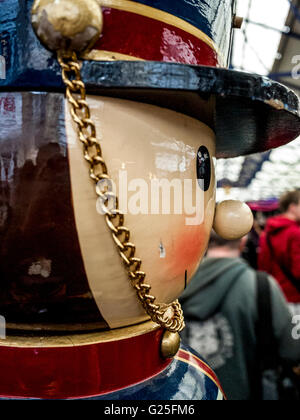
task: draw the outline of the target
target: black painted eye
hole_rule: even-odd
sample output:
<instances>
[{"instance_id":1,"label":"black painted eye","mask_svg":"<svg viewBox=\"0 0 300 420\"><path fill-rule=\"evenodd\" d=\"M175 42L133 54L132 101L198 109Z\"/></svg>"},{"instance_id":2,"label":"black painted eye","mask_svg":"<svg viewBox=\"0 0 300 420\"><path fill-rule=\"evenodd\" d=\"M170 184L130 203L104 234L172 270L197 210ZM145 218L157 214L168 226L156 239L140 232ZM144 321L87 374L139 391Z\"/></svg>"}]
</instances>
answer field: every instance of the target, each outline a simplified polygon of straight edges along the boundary
<instances>
[{"instance_id":1,"label":"black painted eye","mask_svg":"<svg viewBox=\"0 0 300 420\"><path fill-rule=\"evenodd\" d=\"M211 162L210 155L208 150L205 146L201 146L198 151L197 156L197 175L198 181L200 188L205 190L206 191L209 189L211 181Z\"/></svg>"}]
</instances>

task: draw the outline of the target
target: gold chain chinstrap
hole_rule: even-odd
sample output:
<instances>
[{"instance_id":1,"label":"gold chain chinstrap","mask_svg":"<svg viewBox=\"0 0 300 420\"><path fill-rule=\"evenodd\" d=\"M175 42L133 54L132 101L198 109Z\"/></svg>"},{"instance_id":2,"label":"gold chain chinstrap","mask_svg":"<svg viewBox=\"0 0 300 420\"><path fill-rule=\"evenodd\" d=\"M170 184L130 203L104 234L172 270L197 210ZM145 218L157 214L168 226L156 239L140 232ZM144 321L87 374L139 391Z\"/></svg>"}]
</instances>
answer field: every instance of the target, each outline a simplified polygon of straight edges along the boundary
<instances>
[{"instance_id":1,"label":"gold chain chinstrap","mask_svg":"<svg viewBox=\"0 0 300 420\"><path fill-rule=\"evenodd\" d=\"M66 55L62 53L58 53L58 60L62 70L62 77L66 87L66 96L70 106L71 117L77 126L79 139L83 146L83 150L84 158L90 166L89 173L91 179L95 184L96 195L101 198L103 204L102 207L107 225L111 232L113 240L118 250L120 256L128 273L129 279L136 292L139 299L145 310L152 320L171 332L181 332L185 326L182 309L178 300L170 304L159 304L155 302L156 298L150 294L151 286L145 282L146 273L141 271L142 261L136 257L136 248L134 244L130 242L131 233L124 225L124 216L119 209L118 198L110 190L108 186L110 178L108 172L105 160L103 158L101 146L96 136L96 129L95 124L92 119L90 109L86 99L86 88L81 76L80 64L76 54ZM111 209L108 204L113 201L115 208Z\"/></svg>"}]
</instances>

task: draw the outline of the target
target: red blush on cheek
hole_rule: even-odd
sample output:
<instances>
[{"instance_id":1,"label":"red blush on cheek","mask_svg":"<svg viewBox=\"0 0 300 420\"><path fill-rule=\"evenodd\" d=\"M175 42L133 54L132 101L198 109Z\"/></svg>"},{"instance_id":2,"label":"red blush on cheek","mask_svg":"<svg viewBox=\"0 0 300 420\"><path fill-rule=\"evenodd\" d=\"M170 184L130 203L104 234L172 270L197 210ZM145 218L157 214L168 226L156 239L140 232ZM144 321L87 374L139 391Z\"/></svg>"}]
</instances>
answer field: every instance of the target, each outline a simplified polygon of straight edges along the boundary
<instances>
[{"instance_id":1,"label":"red blush on cheek","mask_svg":"<svg viewBox=\"0 0 300 420\"><path fill-rule=\"evenodd\" d=\"M185 226L183 230L176 235L176 236L173 252L168 256L172 277L183 276L186 270L188 273L188 279L199 264L199 261L206 248L208 239L204 224L197 226Z\"/></svg>"}]
</instances>

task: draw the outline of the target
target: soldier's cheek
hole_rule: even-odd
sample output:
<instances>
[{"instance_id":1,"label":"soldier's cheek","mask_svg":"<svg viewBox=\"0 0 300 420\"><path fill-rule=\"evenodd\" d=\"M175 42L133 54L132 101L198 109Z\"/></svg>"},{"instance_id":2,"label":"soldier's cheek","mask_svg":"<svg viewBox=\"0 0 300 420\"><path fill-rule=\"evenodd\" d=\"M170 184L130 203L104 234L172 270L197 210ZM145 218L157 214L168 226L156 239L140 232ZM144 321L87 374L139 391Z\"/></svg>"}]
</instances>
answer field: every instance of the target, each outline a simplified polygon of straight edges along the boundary
<instances>
[{"instance_id":1,"label":"soldier's cheek","mask_svg":"<svg viewBox=\"0 0 300 420\"><path fill-rule=\"evenodd\" d=\"M203 223L201 226L188 226L176 235L173 242L170 253L166 260L167 263L173 276L184 278L186 274L188 280L197 267L205 251L207 240Z\"/></svg>"}]
</instances>

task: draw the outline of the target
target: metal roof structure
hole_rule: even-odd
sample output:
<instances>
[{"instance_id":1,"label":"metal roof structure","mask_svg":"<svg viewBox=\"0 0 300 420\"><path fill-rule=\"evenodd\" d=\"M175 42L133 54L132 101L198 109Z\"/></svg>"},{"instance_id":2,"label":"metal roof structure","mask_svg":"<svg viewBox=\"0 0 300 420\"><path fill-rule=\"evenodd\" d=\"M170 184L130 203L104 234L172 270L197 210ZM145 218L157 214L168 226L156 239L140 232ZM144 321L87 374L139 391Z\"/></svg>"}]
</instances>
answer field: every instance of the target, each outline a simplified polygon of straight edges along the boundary
<instances>
[{"instance_id":1,"label":"metal roof structure","mask_svg":"<svg viewBox=\"0 0 300 420\"><path fill-rule=\"evenodd\" d=\"M244 17L244 23L241 30L236 30L233 43L231 67L235 69L265 75L291 88L300 96L300 0L237 0L237 14ZM219 160L217 166L217 176L218 182L217 199L222 200L227 198L240 199L247 201L269 200L273 198L277 198L286 191L293 189L300 188L300 138L290 144L279 149L264 153L231 159Z\"/></svg>"}]
</instances>

